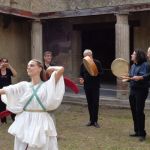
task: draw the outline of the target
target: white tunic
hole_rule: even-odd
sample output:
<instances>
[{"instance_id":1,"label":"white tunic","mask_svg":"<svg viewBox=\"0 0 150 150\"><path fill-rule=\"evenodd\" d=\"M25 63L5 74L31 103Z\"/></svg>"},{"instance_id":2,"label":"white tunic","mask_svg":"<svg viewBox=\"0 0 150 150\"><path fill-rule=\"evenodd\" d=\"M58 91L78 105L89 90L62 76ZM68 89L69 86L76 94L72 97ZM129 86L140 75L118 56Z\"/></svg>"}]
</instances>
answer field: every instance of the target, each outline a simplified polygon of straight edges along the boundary
<instances>
[{"instance_id":1,"label":"white tunic","mask_svg":"<svg viewBox=\"0 0 150 150\"><path fill-rule=\"evenodd\" d=\"M57 135L54 123L50 115L46 112L32 112L24 111L23 109L26 103L30 98L33 93L32 90L31 86L31 82L28 82L24 81L17 84L8 86L3 88L7 94L2 96L2 98L3 102L7 104L7 110L17 114L15 120L8 130L8 132L16 137L21 141L28 144L29 146L34 148L37 147L39 148L44 146L49 137L53 136L57 136ZM37 94L47 111L53 110L57 108L61 103L65 91L64 80L62 76L59 81L55 85L55 72L53 72L50 79L42 84L38 91L37 90ZM34 96L31 102L27 107L26 109L33 110L42 110L42 109L35 96ZM35 89L38 85L35 85L34 88Z\"/></svg>"}]
</instances>

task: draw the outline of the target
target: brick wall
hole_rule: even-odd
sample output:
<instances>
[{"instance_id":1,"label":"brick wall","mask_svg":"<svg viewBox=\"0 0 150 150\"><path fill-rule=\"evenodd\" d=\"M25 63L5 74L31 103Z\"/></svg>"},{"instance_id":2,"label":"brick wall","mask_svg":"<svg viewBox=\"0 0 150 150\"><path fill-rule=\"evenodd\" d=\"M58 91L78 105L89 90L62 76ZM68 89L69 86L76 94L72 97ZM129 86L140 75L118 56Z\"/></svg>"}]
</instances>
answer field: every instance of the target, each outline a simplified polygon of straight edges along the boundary
<instances>
[{"instance_id":1,"label":"brick wall","mask_svg":"<svg viewBox=\"0 0 150 150\"><path fill-rule=\"evenodd\" d=\"M8 26L4 25L4 20L2 15L0 15L0 57L4 57L8 59L11 65L15 68L18 73L17 77L15 79L14 77L13 83L27 79L27 75L26 70L27 63L31 57L30 54L31 54L30 49L31 51L31 45L30 32L31 34L30 27L30 23L24 20L20 20L12 19L11 20L7 25ZM6 19L6 16L5 17Z\"/></svg>"}]
</instances>

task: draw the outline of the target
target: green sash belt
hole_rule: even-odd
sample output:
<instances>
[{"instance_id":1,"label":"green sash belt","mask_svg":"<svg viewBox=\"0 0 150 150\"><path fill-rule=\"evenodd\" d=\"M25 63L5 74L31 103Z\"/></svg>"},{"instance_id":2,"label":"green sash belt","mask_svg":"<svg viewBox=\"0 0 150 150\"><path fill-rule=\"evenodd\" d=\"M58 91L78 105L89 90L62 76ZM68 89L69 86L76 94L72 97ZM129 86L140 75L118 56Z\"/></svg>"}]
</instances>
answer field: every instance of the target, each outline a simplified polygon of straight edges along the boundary
<instances>
[{"instance_id":1,"label":"green sash belt","mask_svg":"<svg viewBox=\"0 0 150 150\"><path fill-rule=\"evenodd\" d=\"M38 95L37 96L37 92L41 86L43 82L41 82L37 87L35 90L33 86L31 86L33 94L32 94L30 98L25 105L23 109L24 111L28 110L26 109L28 105L29 105L33 98L34 97L36 97L37 102L38 102L41 107L43 111L46 111L46 109L42 103Z\"/></svg>"}]
</instances>

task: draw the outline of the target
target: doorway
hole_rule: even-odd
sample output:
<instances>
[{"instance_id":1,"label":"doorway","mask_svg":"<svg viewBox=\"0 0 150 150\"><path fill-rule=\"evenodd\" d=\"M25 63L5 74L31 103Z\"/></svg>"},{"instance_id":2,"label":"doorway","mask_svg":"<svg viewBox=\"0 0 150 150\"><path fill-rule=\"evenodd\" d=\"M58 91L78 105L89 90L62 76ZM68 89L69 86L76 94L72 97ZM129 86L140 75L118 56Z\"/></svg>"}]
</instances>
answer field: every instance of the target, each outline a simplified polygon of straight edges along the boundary
<instances>
[{"instance_id":1,"label":"doorway","mask_svg":"<svg viewBox=\"0 0 150 150\"><path fill-rule=\"evenodd\" d=\"M102 68L103 66L104 73L102 77L102 83L107 84L116 84L116 79L112 73L111 70L111 64L112 62L115 58L115 23L113 24L102 24L96 25L94 24L89 26L89 25L82 29L81 33L82 47L82 54L85 49L90 49L93 51L93 55L95 59L98 59L102 64Z\"/></svg>"}]
</instances>

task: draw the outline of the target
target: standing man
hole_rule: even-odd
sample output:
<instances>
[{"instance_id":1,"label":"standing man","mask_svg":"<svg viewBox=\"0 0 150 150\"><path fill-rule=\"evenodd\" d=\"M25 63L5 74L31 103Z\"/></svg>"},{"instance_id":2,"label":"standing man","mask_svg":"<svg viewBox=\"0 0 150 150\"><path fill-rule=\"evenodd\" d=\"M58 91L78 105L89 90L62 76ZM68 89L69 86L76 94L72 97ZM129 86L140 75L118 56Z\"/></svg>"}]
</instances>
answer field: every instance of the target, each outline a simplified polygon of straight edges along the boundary
<instances>
[{"instance_id":1,"label":"standing man","mask_svg":"<svg viewBox=\"0 0 150 150\"><path fill-rule=\"evenodd\" d=\"M134 76L132 79L136 80L134 81L144 80L145 79L146 80L150 80L150 71L149 73L145 74L142 76ZM149 65L150 57L150 46L147 51L147 58L148 60L147 61ZM149 82L149 88L150 86L150 81Z\"/></svg>"},{"instance_id":2,"label":"standing man","mask_svg":"<svg viewBox=\"0 0 150 150\"><path fill-rule=\"evenodd\" d=\"M93 60L97 67L98 71L99 72L97 76L91 76L86 69L83 64L81 64L80 71L80 77L79 82L84 85L84 90L85 92L88 105L89 116L90 116L88 124L85 126L93 126L97 128L99 128L100 127L98 123L98 115L99 107L99 103L100 89L99 91L100 85L100 73L104 72L102 70L102 69L100 61L93 59L93 55L91 50L87 49L83 52L83 56L85 57L88 56Z\"/></svg>"},{"instance_id":3,"label":"standing man","mask_svg":"<svg viewBox=\"0 0 150 150\"><path fill-rule=\"evenodd\" d=\"M52 64L52 57L53 59L52 52L50 51L45 51L43 57L44 63L44 67L45 71L49 66L54 66L54 64Z\"/></svg>"},{"instance_id":4,"label":"standing man","mask_svg":"<svg viewBox=\"0 0 150 150\"><path fill-rule=\"evenodd\" d=\"M45 51L43 55L43 59L44 63L43 66L44 64L44 70L46 71L49 66L54 66L54 64L52 64L52 60L53 56L52 51ZM50 114L56 126L56 121L54 113L55 109L54 111L50 111Z\"/></svg>"},{"instance_id":5,"label":"standing man","mask_svg":"<svg viewBox=\"0 0 150 150\"><path fill-rule=\"evenodd\" d=\"M148 63L147 62L146 53L145 55L144 51L139 50L135 50L131 56L131 59L133 63L130 70L129 75L131 79L130 82L130 92L129 99L132 115L134 126L134 134L130 134L131 137L139 137L140 142L141 141L144 141L146 137L145 124L145 113L144 115L145 102L147 98L149 85L147 77L144 76L148 76L146 75L150 73L150 67ZM138 77L141 78L139 81Z\"/></svg>"}]
</instances>

